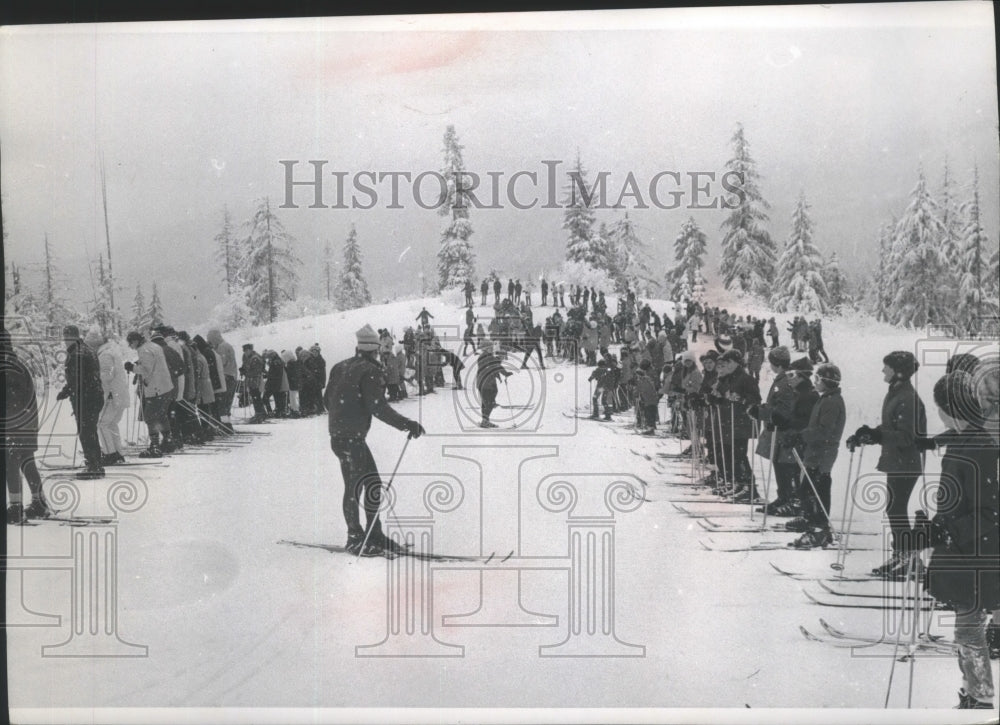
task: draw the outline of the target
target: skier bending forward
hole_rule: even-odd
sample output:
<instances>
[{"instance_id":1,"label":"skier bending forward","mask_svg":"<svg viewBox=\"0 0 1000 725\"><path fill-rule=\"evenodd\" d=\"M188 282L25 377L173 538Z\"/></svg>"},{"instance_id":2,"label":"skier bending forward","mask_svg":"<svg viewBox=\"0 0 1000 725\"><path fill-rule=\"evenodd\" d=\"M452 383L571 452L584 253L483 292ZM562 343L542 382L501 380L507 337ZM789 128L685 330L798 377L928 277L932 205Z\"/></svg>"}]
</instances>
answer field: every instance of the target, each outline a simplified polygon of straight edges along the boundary
<instances>
[{"instance_id":1,"label":"skier bending forward","mask_svg":"<svg viewBox=\"0 0 1000 725\"><path fill-rule=\"evenodd\" d=\"M368 324L356 332L357 346L355 356L337 363L331 370L324 397L328 411L331 448L340 461L344 484L343 511L348 530L347 551L364 556L382 556L389 550L395 551L395 544L384 536L378 518L381 496L381 482L375 462L366 442L373 415L384 422L417 438L425 432L421 424L399 414L388 405L384 397L385 381L382 368L378 362L379 342L378 334ZM366 527L362 529L359 519L359 496L363 489ZM369 539L362 550L366 534Z\"/></svg>"}]
</instances>

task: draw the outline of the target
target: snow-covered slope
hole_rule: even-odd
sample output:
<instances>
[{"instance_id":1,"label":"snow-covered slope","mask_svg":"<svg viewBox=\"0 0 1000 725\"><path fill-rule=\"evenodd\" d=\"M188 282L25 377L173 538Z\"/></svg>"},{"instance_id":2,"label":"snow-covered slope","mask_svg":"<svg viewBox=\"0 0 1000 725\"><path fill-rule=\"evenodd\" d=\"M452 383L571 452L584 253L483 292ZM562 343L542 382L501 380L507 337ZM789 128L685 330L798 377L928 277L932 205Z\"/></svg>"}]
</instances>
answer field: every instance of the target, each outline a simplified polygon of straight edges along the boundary
<instances>
[{"instance_id":1,"label":"snow-covered slope","mask_svg":"<svg viewBox=\"0 0 1000 725\"><path fill-rule=\"evenodd\" d=\"M9 696L13 707L551 707L880 708L892 662L890 648L853 652L804 639L798 625L820 633L819 617L844 630L876 634L896 622L897 613L811 605L800 589L823 595L817 585L780 576L768 565L830 577L835 551L717 552L701 547L710 536L719 545L791 540L792 534L709 533L671 504L686 495L688 463L657 456L679 451L678 440L639 438L624 428L570 418L575 406L588 404L588 368L557 364L538 369L516 372L498 402L533 407L497 410L498 431L476 429L475 394L449 388L397 405L402 414L420 418L430 435L409 443L395 480L393 511L404 531L424 531L434 505L433 542L437 553L492 557L490 563L367 559L280 544L280 540L341 545L347 536L341 512L342 478L321 418L283 421L255 429L272 434L212 455L173 456L166 467L117 471L119 477L140 475L148 487L148 502L118 523L118 634L126 641L149 646L147 658L42 658L40 648L69 638L72 600L69 571L27 571L23 588L8 586L8 613L27 610L62 615L62 626L8 628ZM926 403L942 360L937 350L955 346L861 320L829 320L824 328L828 354L843 370L849 429L878 420L883 393L881 356L893 349L929 350L916 382ZM401 333L425 305L452 347L459 341L465 314L454 299L428 298L285 322L226 337L236 346L247 341L278 350L319 342L329 365L353 353L354 331L366 323ZM953 706L960 677L954 658L926 655L915 663L914 707ZM9 549L30 556L65 556L79 528L46 525L7 529ZM386 479L404 445L404 435L375 421L368 442ZM433 600L391 590L400 564L413 580L422 571ZM387 634L395 612L415 597L429 607L400 626L408 642ZM84 495L78 514L100 507L110 480L78 484ZM885 557L879 549L849 554L845 574L860 575ZM834 516L840 517L849 461L845 451L834 468ZM719 511L719 522L739 522L747 508L693 503L691 509ZM905 706L909 665L896 664L893 707ZM879 514L860 510L855 531L879 532ZM644 496L640 503L605 490L619 480ZM580 646L577 657L552 657L551 647L567 640ZM710 717L681 710L654 719L687 720ZM572 541L581 541L580 568L570 570ZM876 480L874 453L866 453L862 473ZM446 657L399 657L409 646ZM880 536L858 536L855 544L881 549ZM438 481L452 486L455 497L434 498ZM56 432L72 433L72 420L65 410ZM940 466L933 455L928 458L929 479ZM951 636L946 616L934 630ZM598 586L613 570L613 590ZM382 650L355 649L384 641ZM881 585L860 583L873 594ZM932 431L941 425L931 409Z\"/></svg>"}]
</instances>

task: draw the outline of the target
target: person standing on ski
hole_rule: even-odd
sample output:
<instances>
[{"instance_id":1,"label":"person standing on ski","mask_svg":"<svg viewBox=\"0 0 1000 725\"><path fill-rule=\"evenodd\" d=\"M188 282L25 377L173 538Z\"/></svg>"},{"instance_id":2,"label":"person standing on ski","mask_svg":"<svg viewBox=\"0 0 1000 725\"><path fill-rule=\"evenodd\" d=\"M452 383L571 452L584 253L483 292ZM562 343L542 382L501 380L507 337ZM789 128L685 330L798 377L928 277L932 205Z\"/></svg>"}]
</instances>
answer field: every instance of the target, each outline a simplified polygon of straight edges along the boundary
<instances>
[{"instance_id":1,"label":"person standing on ski","mask_svg":"<svg viewBox=\"0 0 1000 725\"><path fill-rule=\"evenodd\" d=\"M480 424L481 428L496 428L497 426L489 420L490 413L496 408L496 399L498 392L497 380L501 377L506 378L513 374L504 369L502 363L495 353L499 350L499 342L494 347L494 352L484 348L478 359L476 382L481 401L482 420Z\"/></svg>"},{"instance_id":2,"label":"person standing on ski","mask_svg":"<svg viewBox=\"0 0 1000 725\"><path fill-rule=\"evenodd\" d=\"M756 453L762 457L771 459L777 490L777 497L773 502L765 504L767 513L771 516L791 503L797 484L797 464L781 462L780 448L784 431L789 428L793 415L795 400L794 375L788 372L791 363L789 350L783 345L768 351L768 358L774 378L764 403L759 406L752 406L748 411L751 416L760 420L762 427L758 440Z\"/></svg>"},{"instance_id":3,"label":"person standing on ski","mask_svg":"<svg viewBox=\"0 0 1000 725\"><path fill-rule=\"evenodd\" d=\"M493 284L493 289L495 300L495 305L499 305L500 301L500 297L502 290L502 284L499 278L495 278Z\"/></svg>"},{"instance_id":4,"label":"person standing on ski","mask_svg":"<svg viewBox=\"0 0 1000 725\"><path fill-rule=\"evenodd\" d=\"M409 438L419 438L425 431L421 424L399 414L388 405L384 397L385 385L382 368L378 361L379 337L369 324L356 332L357 342L355 355L336 364L331 370L325 393L331 449L339 460L345 486L342 507L348 533L346 548L348 552L365 556L380 556L394 549L394 545L383 534L378 516L381 499L381 479L366 440L373 416L401 431L407 431ZM366 525L362 529L359 513L359 500L364 502ZM369 542L361 549L367 534Z\"/></svg>"},{"instance_id":5,"label":"person standing on ski","mask_svg":"<svg viewBox=\"0 0 1000 725\"><path fill-rule=\"evenodd\" d=\"M906 560L902 539L910 530L908 505L911 493L923 470L921 450L934 447L933 438L925 448L926 432L926 417L924 405L910 381L920 365L909 351L893 351L883 358L883 377L889 387L882 405L881 423L874 428L864 425L846 440L849 451L860 445L880 445L882 451L876 469L885 474L888 493L885 513L891 529L892 555L880 566L872 570L872 575L895 578L905 574Z\"/></svg>"},{"instance_id":6,"label":"person standing on ski","mask_svg":"<svg viewBox=\"0 0 1000 725\"><path fill-rule=\"evenodd\" d=\"M83 342L78 327L68 324L63 331L63 338L67 345L65 365L65 386L57 396L57 400L70 399L72 410L77 422L78 433L85 460L85 469L77 474L77 478L94 479L101 478L105 475L97 430L100 414L104 404L104 396L101 383L99 362L96 353Z\"/></svg>"},{"instance_id":7,"label":"person standing on ski","mask_svg":"<svg viewBox=\"0 0 1000 725\"><path fill-rule=\"evenodd\" d=\"M465 301L467 307L471 308L474 304L473 296L475 289L473 284L470 279L467 279L464 285Z\"/></svg>"},{"instance_id":8,"label":"person standing on ski","mask_svg":"<svg viewBox=\"0 0 1000 725\"><path fill-rule=\"evenodd\" d=\"M5 409L0 419L0 428L4 449L6 483L9 497L9 504L6 515L8 524L21 524L25 519L47 518L53 514L44 494L41 480L34 457L38 444L39 416L33 375L14 350L9 332L5 328L0 333L0 364L3 368ZM32 497L31 504L25 509L22 496L22 477L27 481Z\"/></svg>"},{"instance_id":9,"label":"person standing on ski","mask_svg":"<svg viewBox=\"0 0 1000 725\"><path fill-rule=\"evenodd\" d=\"M540 282L541 292L541 306L547 306L548 302L548 292L549 288L548 283L543 277Z\"/></svg>"},{"instance_id":10,"label":"person standing on ski","mask_svg":"<svg viewBox=\"0 0 1000 725\"><path fill-rule=\"evenodd\" d=\"M489 282L488 278L484 278L482 282L480 287L481 297L481 305L486 306L487 302L487 298L489 290Z\"/></svg>"},{"instance_id":11,"label":"person standing on ski","mask_svg":"<svg viewBox=\"0 0 1000 725\"><path fill-rule=\"evenodd\" d=\"M796 548L813 548L827 546L833 541L829 518L831 508L832 468L835 462L846 420L846 409L840 392L841 372L837 366L830 364L821 364L815 371L815 388L820 397L812 409L807 427L800 434L805 447L802 458L808 476L816 490L807 484L802 490L802 518L794 519L786 524L787 530L802 531L803 535L791 545Z\"/></svg>"}]
</instances>

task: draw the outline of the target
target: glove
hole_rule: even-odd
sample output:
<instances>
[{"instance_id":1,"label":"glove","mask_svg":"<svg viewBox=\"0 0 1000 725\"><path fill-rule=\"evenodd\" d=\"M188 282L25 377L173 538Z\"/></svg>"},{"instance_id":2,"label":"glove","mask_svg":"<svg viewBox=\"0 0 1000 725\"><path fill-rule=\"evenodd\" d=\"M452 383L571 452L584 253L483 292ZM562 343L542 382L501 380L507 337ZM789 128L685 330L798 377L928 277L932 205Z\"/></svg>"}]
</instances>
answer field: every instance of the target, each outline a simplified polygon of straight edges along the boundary
<instances>
[{"instance_id":1,"label":"glove","mask_svg":"<svg viewBox=\"0 0 1000 725\"><path fill-rule=\"evenodd\" d=\"M751 417L759 420L760 416L759 417L760 410L759 405L754 404L747 408L747 414Z\"/></svg>"},{"instance_id":2,"label":"glove","mask_svg":"<svg viewBox=\"0 0 1000 725\"><path fill-rule=\"evenodd\" d=\"M124 367L127 372L132 373L134 369L134 365L131 361L127 361L124 363Z\"/></svg>"},{"instance_id":3,"label":"glove","mask_svg":"<svg viewBox=\"0 0 1000 725\"><path fill-rule=\"evenodd\" d=\"M937 446L937 442L934 437L922 436L917 436L914 442L916 448L920 451L930 451L935 450Z\"/></svg>"},{"instance_id":4,"label":"glove","mask_svg":"<svg viewBox=\"0 0 1000 725\"><path fill-rule=\"evenodd\" d=\"M60 401L67 399L70 395L68 387L65 387L57 394L56 399Z\"/></svg>"},{"instance_id":5,"label":"glove","mask_svg":"<svg viewBox=\"0 0 1000 725\"><path fill-rule=\"evenodd\" d=\"M426 432L422 425L418 422L413 420L408 420L405 425L404 429L408 432L408 436L415 439L418 438Z\"/></svg>"},{"instance_id":6,"label":"glove","mask_svg":"<svg viewBox=\"0 0 1000 725\"><path fill-rule=\"evenodd\" d=\"M855 434L858 444L862 445L877 444L881 442L881 433L878 429L873 429L866 425L859 427Z\"/></svg>"},{"instance_id":7,"label":"glove","mask_svg":"<svg viewBox=\"0 0 1000 725\"><path fill-rule=\"evenodd\" d=\"M858 446L860 445L856 435L850 435L846 440L846 446L849 451L853 453Z\"/></svg>"}]
</instances>

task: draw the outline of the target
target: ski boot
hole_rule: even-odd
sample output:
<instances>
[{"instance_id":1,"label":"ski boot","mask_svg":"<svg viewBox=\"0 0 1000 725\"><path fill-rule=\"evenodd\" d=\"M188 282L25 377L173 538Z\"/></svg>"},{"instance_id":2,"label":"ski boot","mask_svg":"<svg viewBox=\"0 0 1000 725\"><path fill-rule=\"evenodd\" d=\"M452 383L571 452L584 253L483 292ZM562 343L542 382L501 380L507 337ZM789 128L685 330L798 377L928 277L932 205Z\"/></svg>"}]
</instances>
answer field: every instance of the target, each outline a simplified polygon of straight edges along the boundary
<instances>
[{"instance_id":1,"label":"ski boot","mask_svg":"<svg viewBox=\"0 0 1000 725\"><path fill-rule=\"evenodd\" d=\"M382 534L378 534L377 538L374 534L371 538L377 541L385 551L389 552L396 555L404 554L408 552L409 546L403 543L399 543L393 539Z\"/></svg>"},{"instance_id":2,"label":"ski boot","mask_svg":"<svg viewBox=\"0 0 1000 725\"><path fill-rule=\"evenodd\" d=\"M870 575L874 577L894 578L893 572L897 570L901 566L905 567L905 561L902 555L898 552L894 552L883 564L871 570Z\"/></svg>"},{"instance_id":3,"label":"ski boot","mask_svg":"<svg viewBox=\"0 0 1000 725\"><path fill-rule=\"evenodd\" d=\"M56 514L49 506L46 500L40 496L36 496L32 502L24 512L26 519L46 519Z\"/></svg>"},{"instance_id":4,"label":"ski boot","mask_svg":"<svg viewBox=\"0 0 1000 725\"><path fill-rule=\"evenodd\" d=\"M12 503L7 509L6 516L7 524L12 525L19 525L25 521L25 512L21 503Z\"/></svg>"},{"instance_id":5,"label":"ski boot","mask_svg":"<svg viewBox=\"0 0 1000 725\"><path fill-rule=\"evenodd\" d=\"M783 503L782 505L775 507L771 514L772 515L780 517L797 517L801 515L802 511L798 501L793 499L791 499Z\"/></svg>"},{"instance_id":6,"label":"ski boot","mask_svg":"<svg viewBox=\"0 0 1000 725\"><path fill-rule=\"evenodd\" d=\"M480 424L480 428L497 428L498 426L487 419L484 418Z\"/></svg>"},{"instance_id":7,"label":"ski boot","mask_svg":"<svg viewBox=\"0 0 1000 725\"><path fill-rule=\"evenodd\" d=\"M102 459L102 466L111 466L127 462L126 461L123 455L117 452L112 452L114 453L105 454Z\"/></svg>"},{"instance_id":8,"label":"ski boot","mask_svg":"<svg viewBox=\"0 0 1000 725\"><path fill-rule=\"evenodd\" d=\"M804 532L801 537L787 546L798 549L803 549L824 548L832 544L833 540L832 535L829 529L824 527L820 528L812 528Z\"/></svg>"},{"instance_id":9,"label":"ski boot","mask_svg":"<svg viewBox=\"0 0 1000 725\"><path fill-rule=\"evenodd\" d=\"M77 473L74 477L80 480L93 480L100 479L105 477L105 469L100 464L87 464L85 468Z\"/></svg>"},{"instance_id":10,"label":"ski boot","mask_svg":"<svg viewBox=\"0 0 1000 725\"><path fill-rule=\"evenodd\" d=\"M809 521L803 517L798 517L789 521L784 524L784 530L792 532L807 532L811 530L811 525Z\"/></svg>"},{"instance_id":11,"label":"ski boot","mask_svg":"<svg viewBox=\"0 0 1000 725\"><path fill-rule=\"evenodd\" d=\"M958 693L959 697L959 704L955 709L978 709L991 710L995 709L994 704L990 701L983 701L968 694L963 687Z\"/></svg>"},{"instance_id":12,"label":"ski boot","mask_svg":"<svg viewBox=\"0 0 1000 725\"><path fill-rule=\"evenodd\" d=\"M769 515L775 515L776 509L783 507L786 502L780 496L770 503L758 508L756 512L762 513L766 513Z\"/></svg>"},{"instance_id":13,"label":"ski boot","mask_svg":"<svg viewBox=\"0 0 1000 725\"><path fill-rule=\"evenodd\" d=\"M764 499L753 485L742 487L736 491L735 496L736 503L749 504L754 503L752 504L764 503Z\"/></svg>"},{"instance_id":14,"label":"ski boot","mask_svg":"<svg viewBox=\"0 0 1000 725\"><path fill-rule=\"evenodd\" d=\"M147 449L138 453L138 458L151 459L158 459L163 457L163 453L160 448L158 443L151 443Z\"/></svg>"}]
</instances>

